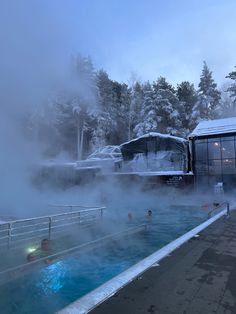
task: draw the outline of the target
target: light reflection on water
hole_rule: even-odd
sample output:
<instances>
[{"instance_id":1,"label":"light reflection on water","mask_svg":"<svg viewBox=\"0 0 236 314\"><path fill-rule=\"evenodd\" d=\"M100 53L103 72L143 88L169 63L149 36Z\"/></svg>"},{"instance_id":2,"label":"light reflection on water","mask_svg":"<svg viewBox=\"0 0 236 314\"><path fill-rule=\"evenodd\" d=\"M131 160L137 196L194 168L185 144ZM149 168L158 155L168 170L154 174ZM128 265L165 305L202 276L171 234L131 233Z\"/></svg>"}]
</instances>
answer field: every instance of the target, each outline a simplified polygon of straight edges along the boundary
<instances>
[{"instance_id":1,"label":"light reflection on water","mask_svg":"<svg viewBox=\"0 0 236 314\"><path fill-rule=\"evenodd\" d=\"M54 263L43 269L42 268L40 281L36 282L36 287L42 290L46 295L53 294L57 292L63 287L65 278L67 271L66 265L63 261L59 261L55 263Z\"/></svg>"},{"instance_id":2,"label":"light reflection on water","mask_svg":"<svg viewBox=\"0 0 236 314\"><path fill-rule=\"evenodd\" d=\"M206 213L194 210L174 210L169 208L162 211L158 210L153 210L154 215L152 221L141 217L136 217L129 223L127 219L127 227L145 222L148 222L149 232L142 234L134 234L127 237L122 241L117 242L111 241L106 249L101 247L95 250L86 253L82 253L67 257L47 266L42 269L18 279L0 288L0 313L13 314L30 314L53 313L82 296L131 266L135 263L152 253L191 229L202 222L206 217Z\"/></svg>"}]
</instances>

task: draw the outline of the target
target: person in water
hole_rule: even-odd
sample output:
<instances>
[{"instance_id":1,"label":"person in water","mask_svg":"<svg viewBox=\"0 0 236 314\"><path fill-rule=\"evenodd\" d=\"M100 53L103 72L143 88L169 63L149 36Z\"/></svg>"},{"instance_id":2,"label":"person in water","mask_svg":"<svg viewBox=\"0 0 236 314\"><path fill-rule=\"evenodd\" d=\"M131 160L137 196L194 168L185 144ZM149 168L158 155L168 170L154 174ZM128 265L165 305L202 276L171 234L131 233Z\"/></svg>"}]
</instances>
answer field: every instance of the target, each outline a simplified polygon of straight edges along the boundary
<instances>
[{"instance_id":1,"label":"person in water","mask_svg":"<svg viewBox=\"0 0 236 314\"><path fill-rule=\"evenodd\" d=\"M36 250L32 252L27 255L27 261L29 262L34 261L36 260L47 256L50 255L50 248L49 241L48 239L44 239L41 241L41 245Z\"/></svg>"},{"instance_id":2,"label":"person in water","mask_svg":"<svg viewBox=\"0 0 236 314\"><path fill-rule=\"evenodd\" d=\"M147 213L147 217L148 219L152 219L153 218L153 214L151 209L149 209Z\"/></svg>"},{"instance_id":3,"label":"person in water","mask_svg":"<svg viewBox=\"0 0 236 314\"><path fill-rule=\"evenodd\" d=\"M131 221L132 221L133 217L131 213L128 213L128 220Z\"/></svg>"}]
</instances>

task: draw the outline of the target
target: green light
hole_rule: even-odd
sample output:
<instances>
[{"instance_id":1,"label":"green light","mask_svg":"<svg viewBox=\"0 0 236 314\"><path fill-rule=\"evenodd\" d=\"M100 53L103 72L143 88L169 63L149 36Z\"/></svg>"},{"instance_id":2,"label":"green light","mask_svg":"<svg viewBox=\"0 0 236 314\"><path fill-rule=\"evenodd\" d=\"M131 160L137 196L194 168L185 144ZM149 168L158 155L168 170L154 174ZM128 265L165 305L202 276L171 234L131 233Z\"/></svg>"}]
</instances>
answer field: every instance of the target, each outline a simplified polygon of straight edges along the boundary
<instances>
[{"instance_id":1,"label":"green light","mask_svg":"<svg viewBox=\"0 0 236 314\"><path fill-rule=\"evenodd\" d=\"M28 253L31 253L35 251L37 249L34 247L29 247L27 250Z\"/></svg>"}]
</instances>

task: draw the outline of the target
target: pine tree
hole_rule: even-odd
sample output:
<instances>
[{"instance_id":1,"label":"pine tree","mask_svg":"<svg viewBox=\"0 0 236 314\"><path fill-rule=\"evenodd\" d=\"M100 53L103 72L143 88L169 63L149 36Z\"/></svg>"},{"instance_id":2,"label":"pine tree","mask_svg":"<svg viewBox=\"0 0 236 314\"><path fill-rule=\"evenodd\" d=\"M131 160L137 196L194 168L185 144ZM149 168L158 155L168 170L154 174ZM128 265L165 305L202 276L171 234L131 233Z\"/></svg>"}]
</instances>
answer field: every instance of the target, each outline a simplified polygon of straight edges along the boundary
<instances>
[{"instance_id":1,"label":"pine tree","mask_svg":"<svg viewBox=\"0 0 236 314\"><path fill-rule=\"evenodd\" d=\"M71 104L73 108L73 112L76 118L77 122L77 158L81 159L84 155L85 143L88 145L92 130L90 124L94 119L94 115L98 108L97 107L98 92L96 82L96 74L94 70L94 67L90 58L83 58L79 55L75 58L74 67L74 79L75 89L72 94L72 100Z\"/></svg>"},{"instance_id":2,"label":"pine tree","mask_svg":"<svg viewBox=\"0 0 236 314\"><path fill-rule=\"evenodd\" d=\"M197 93L194 88L194 85L187 81L185 81L177 85L177 96L179 101L178 108L179 116L181 123L181 128L180 135L187 137L194 128L196 125L196 119L193 115L193 109L197 102Z\"/></svg>"},{"instance_id":3,"label":"pine tree","mask_svg":"<svg viewBox=\"0 0 236 314\"><path fill-rule=\"evenodd\" d=\"M158 109L157 113L158 117L158 132L165 133L176 134L178 129L180 126L179 114L177 110L178 108L178 99L176 95L175 89L168 83L164 77L160 77L157 81L153 83L154 96L154 100L156 108Z\"/></svg>"},{"instance_id":4,"label":"pine tree","mask_svg":"<svg viewBox=\"0 0 236 314\"><path fill-rule=\"evenodd\" d=\"M79 54L73 58L72 67L72 80L70 83L71 87L71 91L80 96L80 97L90 108L96 106L97 96L96 75L93 64L90 58L91 57L84 58Z\"/></svg>"},{"instance_id":5,"label":"pine tree","mask_svg":"<svg viewBox=\"0 0 236 314\"><path fill-rule=\"evenodd\" d=\"M136 135L134 130L137 125L142 122L141 119L142 106L144 102L144 95L143 86L141 83L137 82L132 86L131 99L129 114L129 134L128 138L129 140L132 138Z\"/></svg>"},{"instance_id":6,"label":"pine tree","mask_svg":"<svg viewBox=\"0 0 236 314\"><path fill-rule=\"evenodd\" d=\"M115 119L117 123L117 128L113 138L114 144L118 144L122 142L127 141L128 137L129 129L129 113L131 102L131 91L127 84L121 83L114 81L113 82L113 106L114 110L113 111L115 115Z\"/></svg>"},{"instance_id":7,"label":"pine tree","mask_svg":"<svg viewBox=\"0 0 236 314\"><path fill-rule=\"evenodd\" d=\"M221 100L219 105L217 109L217 113L220 118L224 118L234 116L236 115L236 103L234 103L229 91L227 90L232 86L228 81L221 86Z\"/></svg>"},{"instance_id":8,"label":"pine tree","mask_svg":"<svg viewBox=\"0 0 236 314\"><path fill-rule=\"evenodd\" d=\"M54 102L55 118L54 125L56 132L57 138L57 142L59 146L59 152L66 152L70 155L74 157L76 157L77 149L77 121L73 111L73 107L71 106L70 102L62 101L63 100Z\"/></svg>"},{"instance_id":9,"label":"pine tree","mask_svg":"<svg viewBox=\"0 0 236 314\"><path fill-rule=\"evenodd\" d=\"M234 105L236 105L236 70L231 72L225 77L228 78L234 81L233 82L233 83L227 90L230 94L230 96L232 99Z\"/></svg>"},{"instance_id":10,"label":"pine tree","mask_svg":"<svg viewBox=\"0 0 236 314\"><path fill-rule=\"evenodd\" d=\"M55 126L58 136L58 141L60 144L61 150L65 150L78 159L81 159L84 155L84 150L88 150L88 145L91 134L91 121L93 121L92 117L97 105L97 88L95 82L95 72L91 60L88 58L83 58L78 54L73 60L72 74L71 79L65 90L60 92L57 97L54 104L56 117L55 120Z\"/></svg>"},{"instance_id":11,"label":"pine tree","mask_svg":"<svg viewBox=\"0 0 236 314\"><path fill-rule=\"evenodd\" d=\"M158 125L160 118L158 115L158 109L156 103L154 102L153 95L153 90L151 85L149 82L145 82L143 86L143 102L141 106L141 110L140 121L136 126L134 129L134 134L135 132L136 136L141 136L146 133L153 132L157 132L158 126Z\"/></svg>"},{"instance_id":12,"label":"pine tree","mask_svg":"<svg viewBox=\"0 0 236 314\"><path fill-rule=\"evenodd\" d=\"M95 125L93 129L92 143L93 149L104 146L111 143L113 133L116 128L116 123L113 102L113 93L112 86L113 86L112 82L109 78L107 73L103 70L99 70L96 76L96 82L98 93L98 106L97 110L94 115L94 121Z\"/></svg>"},{"instance_id":13,"label":"pine tree","mask_svg":"<svg viewBox=\"0 0 236 314\"><path fill-rule=\"evenodd\" d=\"M221 97L221 92L217 89L217 85L212 77L212 73L209 69L205 61L204 63L202 73L200 79L198 94L198 102L194 109L196 118L198 115L198 119L212 119L216 118L216 109L219 105Z\"/></svg>"}]
</instances>

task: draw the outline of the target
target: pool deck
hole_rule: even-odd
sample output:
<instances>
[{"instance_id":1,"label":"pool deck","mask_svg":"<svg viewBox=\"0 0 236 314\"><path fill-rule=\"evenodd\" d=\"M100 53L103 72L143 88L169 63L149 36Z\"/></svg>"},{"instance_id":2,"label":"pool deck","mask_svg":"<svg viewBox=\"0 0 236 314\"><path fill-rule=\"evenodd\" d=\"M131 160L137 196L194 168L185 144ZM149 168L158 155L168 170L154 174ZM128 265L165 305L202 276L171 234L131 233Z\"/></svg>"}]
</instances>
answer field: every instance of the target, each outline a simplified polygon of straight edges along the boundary
<instances>
[{"instance_id":1,"label":"pool deck","mask_svg":"<svg viewBox=\"0 0 236 314\"><path fill-rule=\"evenodd\" d=\"M208 227L197 236L188 241L141 275L94 309L89 313L94 314L142 314L146 313L161 314L231 314L236 313L236 211L232 211L229 218L223 217Z\"/></svg>"}]
</instances>

